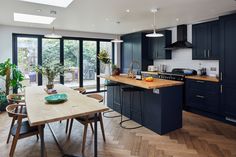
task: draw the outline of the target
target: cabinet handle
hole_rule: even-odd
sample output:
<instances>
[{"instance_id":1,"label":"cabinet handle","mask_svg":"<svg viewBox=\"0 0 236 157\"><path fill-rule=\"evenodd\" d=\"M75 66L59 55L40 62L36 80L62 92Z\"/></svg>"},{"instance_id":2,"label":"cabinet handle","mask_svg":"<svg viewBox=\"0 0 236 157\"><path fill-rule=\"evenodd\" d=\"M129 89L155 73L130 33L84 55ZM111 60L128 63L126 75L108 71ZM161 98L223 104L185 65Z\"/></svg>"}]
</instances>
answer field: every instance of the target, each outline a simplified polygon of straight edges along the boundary
<instances>
[{"instance_id":1,"label":"cabinet handle","mask_svg":"<svg viewBox=\"0 0 236 157\"><path fill-rule=\"evenodd\" d=\"M195 81L198 83L206 83L203 81Z\"/></svg>"},{"instance_id":2,"label":"cabinet handle","mask_svg":"<svg viewBox=\"0 0 236 157\"><path fill-rule=\"evenodd\" d=\"M206 50L204 48L204 58L208 57L206 55Z\"/></svg>"},{"instance_id":3,"label":"cabinet handle","mask_svg":"<svg viewBox=\"0 0 236 157\"><path fill-rule=\"evenodd\" d=\"M223 72L221 72L220 75L220 80L223 81Z\"/></svg>"},{"instance_id":4,"label":"cabinet handle","mask_svg":"<svg viewBox=\"0 0 236 157\"><path fill-rule=\"evenodd\" d=\"M198 98L204 99L205 97L200 95L196 95L197 99Z\"/></svg>"},{"instance_id":5,"label":"cabinet handle","mask_svg":"<svg viewBox=\"0 0 236 157\"><path fill-rule=\"evenodd\" d=\"M207 54L208 52L208 58L210 58L210 51L209 48Z\"/></svg>"},{"instance_id":6,"label":"cabinet handle","mask_svg":"<svg viewBox=\"0 0 236 157\"><path fill-rule=\"evenodd\" d=\"M221 85L220 88L220 92L223 93L223 85Z\"/></svg>"}]
</instances>

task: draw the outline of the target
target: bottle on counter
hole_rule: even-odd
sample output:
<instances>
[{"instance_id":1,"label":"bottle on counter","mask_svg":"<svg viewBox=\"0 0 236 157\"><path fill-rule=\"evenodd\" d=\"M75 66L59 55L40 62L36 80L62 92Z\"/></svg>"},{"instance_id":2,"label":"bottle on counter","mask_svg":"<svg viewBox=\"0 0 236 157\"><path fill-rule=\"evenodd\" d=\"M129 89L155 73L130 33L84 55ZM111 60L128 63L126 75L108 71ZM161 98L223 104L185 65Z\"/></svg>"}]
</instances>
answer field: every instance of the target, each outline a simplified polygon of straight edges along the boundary
<instances>
[{"instance_id":1,"label":"bottle on counter","mask_svg":"<svg viewBox=\"0 0 236 157\"><path fill-rule=\"evenodd\" d=\"M142 80L142 75L141 70L138 70L136 74L136 80Z\"/></svg>"}]
</instances>

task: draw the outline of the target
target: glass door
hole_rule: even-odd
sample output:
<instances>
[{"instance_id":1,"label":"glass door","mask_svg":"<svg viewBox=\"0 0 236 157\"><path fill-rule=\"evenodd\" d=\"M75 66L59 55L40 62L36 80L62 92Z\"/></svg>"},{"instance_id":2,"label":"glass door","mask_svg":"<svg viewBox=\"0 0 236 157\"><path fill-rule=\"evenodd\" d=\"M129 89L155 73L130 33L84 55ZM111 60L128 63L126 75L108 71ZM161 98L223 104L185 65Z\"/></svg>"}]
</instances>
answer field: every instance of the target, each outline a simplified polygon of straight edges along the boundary
<instances>
[{"instance_id":1,"label":"glass door","mask_svg":"<svg viewBox=\"0 0 236 157\"><path fill-rule=\"evenodd\" d=\"M64 77L64 84L69 87L74 88L76 88L80 86L80 66L79 62L80 58L79 59L80 51L80 42L81 41L77 40L64 39L64 65L66 69L65 68Z\"/></svg>"},{"instance_id":2,"label":"glass door","mask_svg":"<svg viewBox=\"0 0 236 157\"><path fill-rule=\"evenodd\" d=\"M60 39L51 39L43 38L42 41L42 65L51 65L55 64L60 63ZM57 76L54 81L54 83L60 83L60 76ZM47 84L47 79L44 75L43 77L43 83L44 85Z\"/></svg>"},{"instance_id":3,"label":"glass door","mask_svg":"<svg viewBox=\"0 0 236 157\"><path fill-rule=\"evenodd\" d=\"M33 86L31 85L37 86L38 84L38 74L33 70L32 66L38 65L38 38L28 37L17 37L17 59L17 64L20 71L23 72L24 76L23 86Z\"/></svg>"},{"instance_id":4,"label":"glass door","mask_svg":"<svg viewBox=\"0 0 236 157\"><path fill-rule=\"evenodd\" d=\"M90 41L84 40L83 43L83 85L89 92L93 91L97 91L97 42L95 41Z\"/></svg>"}]
</instances>

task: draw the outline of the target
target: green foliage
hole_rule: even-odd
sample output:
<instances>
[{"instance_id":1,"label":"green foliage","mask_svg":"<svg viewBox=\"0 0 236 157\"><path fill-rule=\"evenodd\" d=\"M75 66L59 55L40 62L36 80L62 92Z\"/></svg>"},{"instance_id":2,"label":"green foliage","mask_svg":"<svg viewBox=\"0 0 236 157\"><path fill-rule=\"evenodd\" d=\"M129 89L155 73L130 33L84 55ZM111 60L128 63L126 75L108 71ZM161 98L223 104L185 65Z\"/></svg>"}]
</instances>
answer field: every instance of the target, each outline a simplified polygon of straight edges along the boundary
<instances>
[{"instance_id":1,"label":"green foliage","mask_svg":"<svg viewBox=\"0 0 236 157\"><path fill-rule=\"evenodd\" d=\"M0 63L0 76L5 77L4 79L5 81L5 94L8 95L10 90L10 87L17 89L21 88L23 87L21 83L24 79L24 76L20 70L18 70L17 66L13 64L10 63L10 59L7 59L4 63Z\"/></svg>"},{"instance_id":2,"label":"green foliage","mask_svg":"<svg viewBox=\"0 0 236 157\"><path fill-rule=\"evenodd\" d=\"M110 60L109 54L106 50L102 50L98 55L98 59L103 63L106 64L110 64L111 62L111 58Z\"/></svg>"},{"instance_id":3,"label":"green foliage","mask_svg":"<svg viewBox=\"0 0 236 157\"><path fill-rule=\"evenodd\" d=\"M33 67L36 72L40 73L45 76L46 76L48 80L48 84L54 83L53 82L56 77L56 76L61 75L62 75L62 74L64 71L64 66L59 63L53 64L54 63L50 64L49 63L47 64L46 64L42 66L35 66Z\"/></svg>"}]
</instances>

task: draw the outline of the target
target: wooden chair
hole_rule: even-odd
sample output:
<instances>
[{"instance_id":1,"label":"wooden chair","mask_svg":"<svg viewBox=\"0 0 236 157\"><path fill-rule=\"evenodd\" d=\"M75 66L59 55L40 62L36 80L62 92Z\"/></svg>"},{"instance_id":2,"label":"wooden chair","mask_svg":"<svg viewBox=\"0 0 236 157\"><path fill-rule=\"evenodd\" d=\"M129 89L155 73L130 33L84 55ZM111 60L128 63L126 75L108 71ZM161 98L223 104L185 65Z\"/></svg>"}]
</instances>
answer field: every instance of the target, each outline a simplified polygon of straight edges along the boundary
<instances>
[{"instance_id":1,"label":"wooden chair","mask_svg":"<svg viewBox=\"0 0 236 157\"><path fill-rule=\"evenodd\" d=\"M82 153L84 153L86 140L88 124L90 124L92 131L93 133L94 131L92 123L95 121L95 116L93 115L88 115L84 116L76 118L74 118L82 124L84 125L83 139L82 148ZM97 121L101 122L100 123L102 133L104 142L106 141L105 136L105 132L103 122L102 115L100 112L98 115ZM88 96L88 97L98 100L98 102L103 102L103 97L101 95L97 94L90 94L86 96ZM71 119L71 121L70 125L68 138L70 138L72 128L73 124L73 121L74 119Z\"/></svg>"},{"instance_id":2,"label":"wooden chair","mask_svg":"<svg viewBox=\"0 0 236 157\"><path fill-rule=\"evenodd\" d=\"M27 114L26 108L25 104L24 95L16 94L11 94L7 96L8 103L11 104L15 104L20 106L16 107L16 111L17 113L19 109L23 114ZM8 144L11 136L11 131L13 126L14 126L16 119L17 118L13 116L11 117L10 115L8 116L12 118L12 120L11 125L9 131L7 141L6 143ZM20 104L22 105L19 105Z\"/></svg>"},{"instance_id":3,"label":"wooden chair","mask_svg":"<svg viewBox=\"0 0 236 157\"><path fill-rule=\"evenodd\" d=\"M9 116L11 117L15 117L17 121L17 124L14 125L11 130L11 135L14 137L13 140L10 151L9 157L13 157L18 140L24 138L35 135L37 136L37 140L38 140L38 136L39 132L38 126L31 127L28 121L21 121L24 120L22 119L27 117L27 114L22 113L22 111L17 111L17 108L22 105L17 104L7 105L6 111L7 111Z\"/></svg>"}]
</instances>

